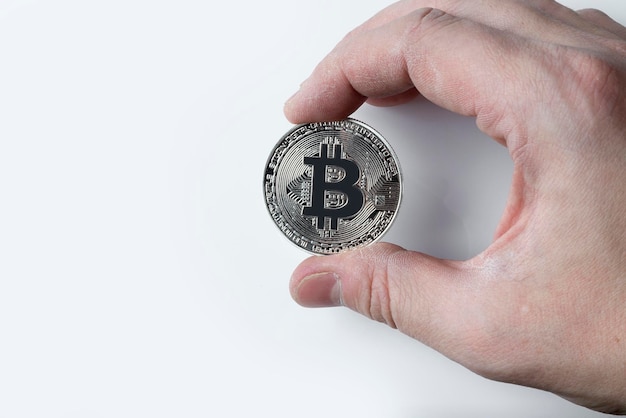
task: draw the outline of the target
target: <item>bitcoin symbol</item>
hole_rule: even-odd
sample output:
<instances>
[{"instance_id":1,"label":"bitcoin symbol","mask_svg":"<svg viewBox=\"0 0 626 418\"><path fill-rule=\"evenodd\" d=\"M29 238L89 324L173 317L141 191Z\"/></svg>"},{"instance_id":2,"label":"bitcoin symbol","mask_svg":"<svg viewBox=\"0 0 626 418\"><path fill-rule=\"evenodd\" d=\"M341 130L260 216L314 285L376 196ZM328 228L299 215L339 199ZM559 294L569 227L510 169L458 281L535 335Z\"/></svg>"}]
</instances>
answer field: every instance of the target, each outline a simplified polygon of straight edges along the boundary
<instances>
[{"instance_id":1,"label":"bitcoin symbol","mask_svg":"<svg viewBox=\"0 0 626 418\"><path fill-rule=\"evenodd\" d=\"M272 151L266 163L263 192L267 209L276 226L292 243L309 252L316 254L332 254L351 249L364 247L378 240L389 228L399 208L402 190L401 177L396 156L380 134L364 123L353 119L346 119L341 121L317 122L295 126L281 138Z\"/></svg>"},{"instance_id":2,"label":"bitcoin symbol","mask_svg":"<svg viewBox=\"0 0 626 418\"><path fill-rule=\"evenodd\" d=\"M342 152L342 145L336 144L332 146L333 156L329 156L330 144L321 144L319 157L304 157L304 164L313 166L312 187L312 205L303 209L303 215L317 218L317 230L325 229L325 219L330 219L330 230L338 230L338 218L350 218L357 214L362 207L364 202L363 192L355 186L359 179L360 175L359 167L352 161L341 158Z\"/></svg>"}]
</instances>

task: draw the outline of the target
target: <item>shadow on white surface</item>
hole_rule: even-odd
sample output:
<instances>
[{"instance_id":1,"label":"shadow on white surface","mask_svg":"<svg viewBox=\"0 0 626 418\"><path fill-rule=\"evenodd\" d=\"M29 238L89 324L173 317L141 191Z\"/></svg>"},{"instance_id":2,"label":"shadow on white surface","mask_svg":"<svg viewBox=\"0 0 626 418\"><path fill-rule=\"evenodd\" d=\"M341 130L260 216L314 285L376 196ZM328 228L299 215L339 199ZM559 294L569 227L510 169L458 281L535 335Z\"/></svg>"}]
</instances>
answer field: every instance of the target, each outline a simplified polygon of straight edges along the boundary
<instances>
[{"instance_id":1,"label":"shadow on white surface","mask_svg":"<svg viewBox=\"0 0 626 418\"><path fill-rule=\"evenodd\" d=\"M355 117L373 125L389 141L399 157L404 183L401 208L394 224L384 240L437 257L455 259L467 259L485 249L490 243L507 198L512 172L512 163L506 149L479 131L472 118L457 115L440 108L423 99L418 99L401 107L379 109L366 106L356 113Z\"/></svg>"}]
</instances>

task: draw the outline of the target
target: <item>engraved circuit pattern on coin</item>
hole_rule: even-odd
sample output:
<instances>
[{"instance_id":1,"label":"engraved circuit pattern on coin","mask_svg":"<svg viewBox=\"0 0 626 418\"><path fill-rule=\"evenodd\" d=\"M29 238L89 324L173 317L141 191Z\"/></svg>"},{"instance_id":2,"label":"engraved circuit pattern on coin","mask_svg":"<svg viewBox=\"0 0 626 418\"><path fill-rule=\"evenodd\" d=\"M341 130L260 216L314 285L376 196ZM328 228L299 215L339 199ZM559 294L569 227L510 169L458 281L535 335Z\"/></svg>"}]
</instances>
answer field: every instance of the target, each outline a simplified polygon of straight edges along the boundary
<instances>
[{"instance_id":1,"label":"engraved circuit pattern on coin","mask_svg":"<svg viewBox=\"0 0 626 418\"><path fill-rule=\"evenodd\" d=\"M379 239L389 227L394 219L400 204L402 188L400 171L396 156L381 135L362 122L352 119L339 121L303 124L294 127L278 142L267 162L264 183L265 201L272 219L287 238L300 247L314 254L329 254L367 245Z\"/></svg>"}]
</instances>

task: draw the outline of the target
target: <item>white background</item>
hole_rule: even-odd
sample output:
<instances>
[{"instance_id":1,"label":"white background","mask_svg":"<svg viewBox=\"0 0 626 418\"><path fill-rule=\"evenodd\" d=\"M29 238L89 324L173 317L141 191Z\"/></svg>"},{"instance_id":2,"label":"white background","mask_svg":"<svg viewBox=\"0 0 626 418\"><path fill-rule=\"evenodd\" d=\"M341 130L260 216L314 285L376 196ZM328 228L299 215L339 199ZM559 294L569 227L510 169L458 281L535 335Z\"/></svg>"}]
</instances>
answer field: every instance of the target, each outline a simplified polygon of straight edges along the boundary
<instances>
[{"instance_id":1,"label":"white background","mask_svg":"<svg viewBox=\"0 0 626 418\"><path fill-rule=\"evenodd\" d=\"M283 0L224 2L192 0L26 1L0 0L0 417L256 417L600 417L548 393L484 380L417 342L344 309L306 310L290 300L287 284L292 270L306 255L279 234L263 207L262 167L272 147L290 127L282 113L282 105L322 57L348 32L390 1L322 0ZM455 116L421 100L396 109L361 108L355 115L383 133L399 155L406 180L405 199L396 223L385 239L434 256L468 258L488 246L506 199L512 169L506 150L479 133L472 119ZM620 1L567 1L572 7L600 7L624 22L626 14Z\"/></svg>"}]
</instances>

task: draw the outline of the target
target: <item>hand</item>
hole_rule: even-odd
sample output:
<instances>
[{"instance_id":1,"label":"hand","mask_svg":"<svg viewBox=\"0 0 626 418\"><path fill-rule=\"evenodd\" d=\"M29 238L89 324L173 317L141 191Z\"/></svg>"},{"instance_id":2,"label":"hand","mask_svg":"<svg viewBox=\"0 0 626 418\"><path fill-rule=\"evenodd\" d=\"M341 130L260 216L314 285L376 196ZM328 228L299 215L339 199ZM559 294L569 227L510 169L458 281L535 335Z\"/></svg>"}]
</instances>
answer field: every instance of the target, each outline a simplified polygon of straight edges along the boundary
<instances>
[{"instance_id":1,"label":"hand","mask_svg":"<svg viewBox=\"0 0 626 418\"><path fill-rule=\"evenodd\" d=\"M384 243L336 255L306 259L294 272L290 289L295 300L305 306L345 306L401 330L485 377L545 389L598 411L626 414L626 29L597 10L575 12L552 1L476 0L406 0L390 6L344 38L285 105L285 114L293 123L341 119L355 111L364 101L380 105L399 104L420 94L444 108L477 118L478 128L507 147L515 165L509 201L492 243L483 253L467 261L441 260Z\"/></svg>"}]
</instances>

